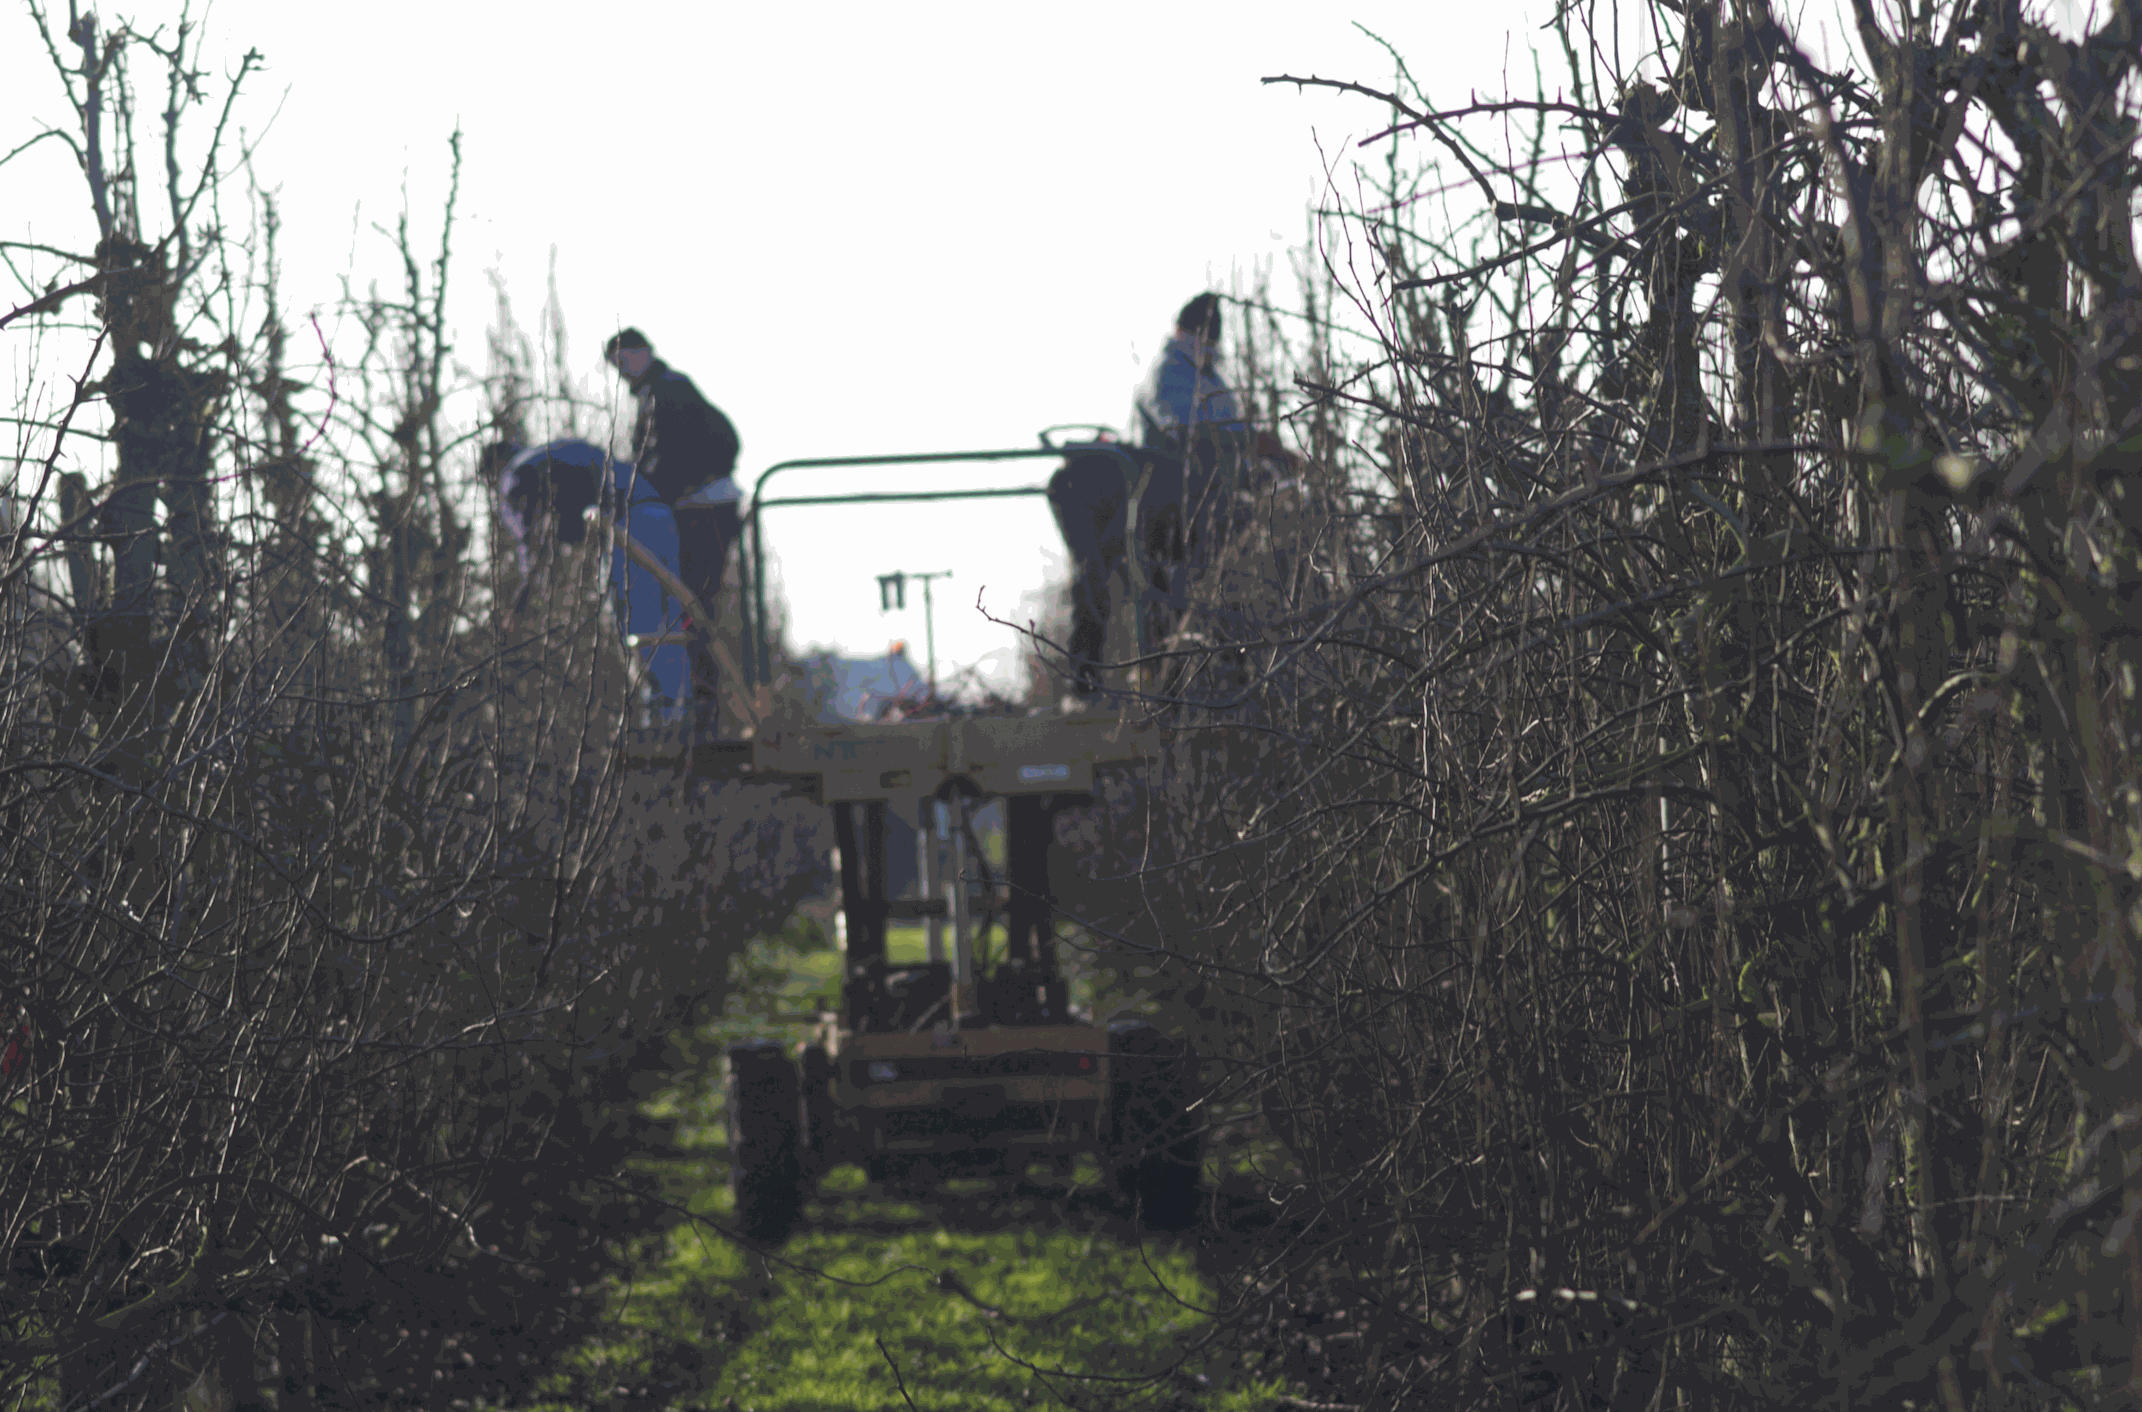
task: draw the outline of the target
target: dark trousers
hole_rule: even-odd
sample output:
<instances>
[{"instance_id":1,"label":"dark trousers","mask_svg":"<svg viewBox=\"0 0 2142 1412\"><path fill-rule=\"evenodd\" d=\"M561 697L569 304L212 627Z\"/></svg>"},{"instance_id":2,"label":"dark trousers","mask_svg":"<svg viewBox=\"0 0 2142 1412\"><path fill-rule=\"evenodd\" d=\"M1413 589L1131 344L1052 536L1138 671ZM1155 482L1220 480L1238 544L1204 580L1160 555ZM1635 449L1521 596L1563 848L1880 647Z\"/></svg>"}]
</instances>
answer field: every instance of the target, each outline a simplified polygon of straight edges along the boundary
<instances>
[{"instance_id":1,"label":"dark trousers","mask_svg":"<svg viewBox=\"0 0 2142 1412\"><path fill-rule=\"evenodd\" d=\"M731 548L740 537L741 519L738 504L732 502L704 507L678 507L674 509L680 543L679 578L710 615L717 614ZM703 714L718 710L720 670L717 662L704 646L695 646L692 655L693 690ZM699 626L711 634L716 625L710 622Z\"/></svg>"},{"instance_id":2,"label":"dark trousers","mask_svg":"<svg viewBox=\"0 0 2142 1412\"><path fill-rule=\"evenodd\" d=\"M1103 656L1109 607L1109 579L1125 554L1129 491L1123 461L1113 454L1072 455L1051 478L1047 489L1050 506L1072 561L1072 627L1069 645L1077 689L1086 693L1099 685L1097 666Z\"/></svg>"},{"instance_id":3,"label":"dark trousers","mask_svg":"<svg viewBox=\"0 0 2142 1412\"><path fill-rule=\"evenodd\" d=\"M1141 454L1152 466L1138 505L1139 543L1156 589L1177 598L1184 590L1178 566L1199 564L1226 533L1226 500L1235 464L1229 448L1201 440L1186 458L1149 450Z\"/></svg>"},{"instance_id":4,"label":"dark trousers","mask_svg":"<svg viewBox=\"0 0 2142 1412\"><path fill-rule=\"evenodd\" d=\"M1187 456L1178 457L1159 450L1140 453L1150 467L1137 507L1138 540L1152 593L1146 624L1147 641L1158 644L1170 635L1188 606L1189 581L1233 530L1240 457L1238 446L1217 436L1202 435L1192 442Z\"/></svg>"}]
</instances>

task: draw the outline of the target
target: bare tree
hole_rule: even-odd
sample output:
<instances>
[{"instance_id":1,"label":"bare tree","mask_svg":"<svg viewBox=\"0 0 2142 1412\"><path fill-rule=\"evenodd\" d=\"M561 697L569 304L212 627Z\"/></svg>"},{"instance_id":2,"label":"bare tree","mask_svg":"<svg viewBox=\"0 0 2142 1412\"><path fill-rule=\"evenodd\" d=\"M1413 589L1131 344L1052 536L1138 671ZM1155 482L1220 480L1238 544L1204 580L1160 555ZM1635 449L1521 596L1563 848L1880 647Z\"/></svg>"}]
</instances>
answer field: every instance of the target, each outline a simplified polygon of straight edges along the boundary
<instances>
[{"instance_id":1,"label":"bare tree","mask_svg":"<svg viewBox=\"0 0 2142 1412\"><path fill-rule=\"evenodd\" d=\"M1307 504L1256 488L1265 522L1241 529L1153 707L1185 725L1227 720L1265 741L1255 762L1185 760L1161 779L1121 868L1120 948L1183 1029L1228 1058L1206 1110L1231 1123L1251 1111L1285 1147L1268 1187L1281 1233L1229 1275L1242 1337L1329 1400L1364 1406L2112 1408L2142 1394L2135 993L2137 953L2136 476L2142 458L2142 275L2134 256L2138 11L2122 4L2068 32L2013 2L1851 7L1860 61L1824 57L1764 2L1657 4L1632 48L1605 7L1562 6L1549 32L1567 64L1557 91L1442 108L1417 88L1274 78L1348 89L1391 115L1379 143L1427 145L1418 176L1394 161L1371 200L1322 220L1308 321L1285 332L1290 418L1310 462Z\"/></svg>"},{"instance_id":2,"label":"bare tree","mask_svg":"<svg viewBox=\"0 0 2142 1412\"><path fill-rule=\"evenodd\" d=\"M800 807L624 765L625 668L593 555L562 566L559 593L509 622L464 510L473 434L456 432L446 309L451 203L434 257L420 258L407 219L387 234L402 286L348 295L361 345L335 359L313 327L290 328L275 299L277 218L226 139L252 59L220 86L203 74L194 24L148 35L71 10L64 30L33 12L78 118L62 140L79 156L99 237L94 252L7 316L9 328L74 331L92 364L56 415L28 415L0 546L0 1149L0 1385L18 1405L118 1409L190 1399L215 1409L517 1400L597 1312L621 1242L660 1218L625 1164L656 1135L635 1115L672 1030L722 990L730 956L817 881ZM137 95L158 86L166 100L155 158L133 145ZM205 157L180 136L206 115ZM243 189L259 219L233 219Z\"/></svg>"}]
</instances>

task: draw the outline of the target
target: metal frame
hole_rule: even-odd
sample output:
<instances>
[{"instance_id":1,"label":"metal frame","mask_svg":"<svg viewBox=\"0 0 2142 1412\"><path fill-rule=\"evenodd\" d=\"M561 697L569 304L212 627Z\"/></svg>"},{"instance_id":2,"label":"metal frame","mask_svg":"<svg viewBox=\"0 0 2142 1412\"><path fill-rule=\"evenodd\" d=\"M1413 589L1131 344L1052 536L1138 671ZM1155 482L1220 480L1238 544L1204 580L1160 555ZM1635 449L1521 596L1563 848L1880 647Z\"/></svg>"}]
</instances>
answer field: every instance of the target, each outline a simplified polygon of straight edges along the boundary
<instances>
[{"instance_id":1,"label":"metal frame","mask_svg":"<svg viewBox=\"0 0 2142 1412\"><path fill-rule=\"evenodd\" d=\"M994 450L797 459L778 463L761 473L754 484L750 507L744 518L750 541L749 557L740 558L740 569L748 565L749 582L741 586L745 621L745 677L750 688L771 684L772 646L768 630L762 514L767 508L1047 496L1046 486L910 492L879 492L763 498L766 483L780 472L803 469L1006 461L1062 457L1072 450L1083 452L1105 451L1119 458L1125 467L1131 520L1126 528L1126 569L1136 575L1135 525L1138 467L1128 448L1112 443L1053 445L1044 432L1040 447Z\"/></svg>"},{"instance_id":2,"label":"metal frame","mask_svg":"<svg viewBox=\"0 0 2142 1412\"><path fill-rule=\"evenodd\" d=\"M943 1019L958 1031L961 1017L987 1004L985 984L1019 978L1054 994L1040 1002L1051 1023L1061 1023L1066 1011L1051 919L1057 909L1048 870L1053 814L1069 798L1090 797L1090 789L1059 789L990 795L1005 804L1006 858L1002 877L1004 946L989 977L978 970L977 950L985 935L977 928L968 889L976 859L969 847L970 789L941 787L924 796L919 816L929 831L922 843L930 856L921 899L887 895L887 825L893 806L885 799L829 799L839 860L844 976L851 981L872 963L886 962L888 921L923 917L933 925L929 962L949 964L950 990ZM949 837L941 843L935 836L934 808L941 803L947 808ZM863 1024L851 989L843 1000L850 1029ZM940 927L950 922L953 954L945 956ZM947 783L965 777L947 774Z\"/></svg>"}]
</instances>

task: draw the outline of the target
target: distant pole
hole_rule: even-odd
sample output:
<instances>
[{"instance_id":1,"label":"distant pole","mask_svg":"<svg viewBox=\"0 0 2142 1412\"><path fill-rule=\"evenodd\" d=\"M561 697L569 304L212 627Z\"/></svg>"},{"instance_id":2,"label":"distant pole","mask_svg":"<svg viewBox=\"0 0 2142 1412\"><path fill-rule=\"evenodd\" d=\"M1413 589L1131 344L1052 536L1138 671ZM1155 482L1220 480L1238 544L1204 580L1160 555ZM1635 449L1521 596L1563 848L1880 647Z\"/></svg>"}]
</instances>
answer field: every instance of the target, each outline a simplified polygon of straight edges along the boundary
<instances>
[{"instance_id":1,"label":"distant pole","mask_svg":"<svg viewBox=\"0 0 2142 1412\"><path fill-rule=\"evenodd\" d=\"M936 666L934 642L934 604L931 584L934 579L953 577L952 570L926 573L897 572L878 576L881 594L881 612L906 608L905 588L908 580L914 579L922 581L925 601L926 641L928 664L928 684L933 700L936 692Z\"/></svg>"},{"instance_id":2,"label":"distant pole","mask_svg":"<svg viewBox=\"0 0 2142 1412\"><path fill-rule=\"evenodd\" d=\"M936 664L934 644L934 607L931 584L931 580L940 575L924 574L916 576L923 580L925 603L926 633L926 646L928 661L928 683L932 700L936 695ZM945 571L942 576L950 577L950 571Z\"/></svg>"}]
</instances>

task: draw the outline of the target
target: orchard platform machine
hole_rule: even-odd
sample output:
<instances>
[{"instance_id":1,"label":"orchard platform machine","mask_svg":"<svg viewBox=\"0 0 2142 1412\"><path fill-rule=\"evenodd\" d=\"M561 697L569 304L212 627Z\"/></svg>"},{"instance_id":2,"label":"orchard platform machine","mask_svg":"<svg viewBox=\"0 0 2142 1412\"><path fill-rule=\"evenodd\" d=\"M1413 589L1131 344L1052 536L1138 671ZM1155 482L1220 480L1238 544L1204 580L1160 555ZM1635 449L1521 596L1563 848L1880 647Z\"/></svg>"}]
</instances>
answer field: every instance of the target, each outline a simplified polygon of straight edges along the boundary
<instances>
[{"instance_id":1,"label":"orchard platform machine","mask_svg":"<svg viewBox=\"0 0 2142 1412\"><path fill-rule=\"evenodd\" d=\"M1045 494L1044 488L766 498L767 479L794 468L1063 457L1046 439L1038 450L786 462L761 475L747 521L745 683L723 709L745 729L720 736L646 732L634 753L670 759L695 774L781 783L831 811L840 890L841 987L810 1016L811 1038L792 1048L771 1037L741 1041L727 1048L727 1116L737 1218L751 1237L774 1241L790 1229L817 1183L837 1166L859 1165L881 1193L914 1197L958 1176L1022 1179L1036 1165L1067 1175L1078 1154L1092 1154L1109 1181L1153 1227L1183 1226L1195 1215L1202 1152L1193 1113L1198 1058L1146 1020L1099 1022L1073 1008L1057 955L1056 928L1088 888L1054 843L1057 812L1091 801L1096 771L1152 759L1160 733L1116 711L962 716L773 729L765 725L771 658L764 590L763 516L770 508ZM915 822L921 841L917 886L888 895L887 820L896 815ZM926 959L896 963L887 953L887 926L920 921L926 932ZM974 826L977 811L1001 801L1002 866L992 866ZM1135 595L1124 592L1123 637L1131 639Z\"/></svg>"}]
</instances>

